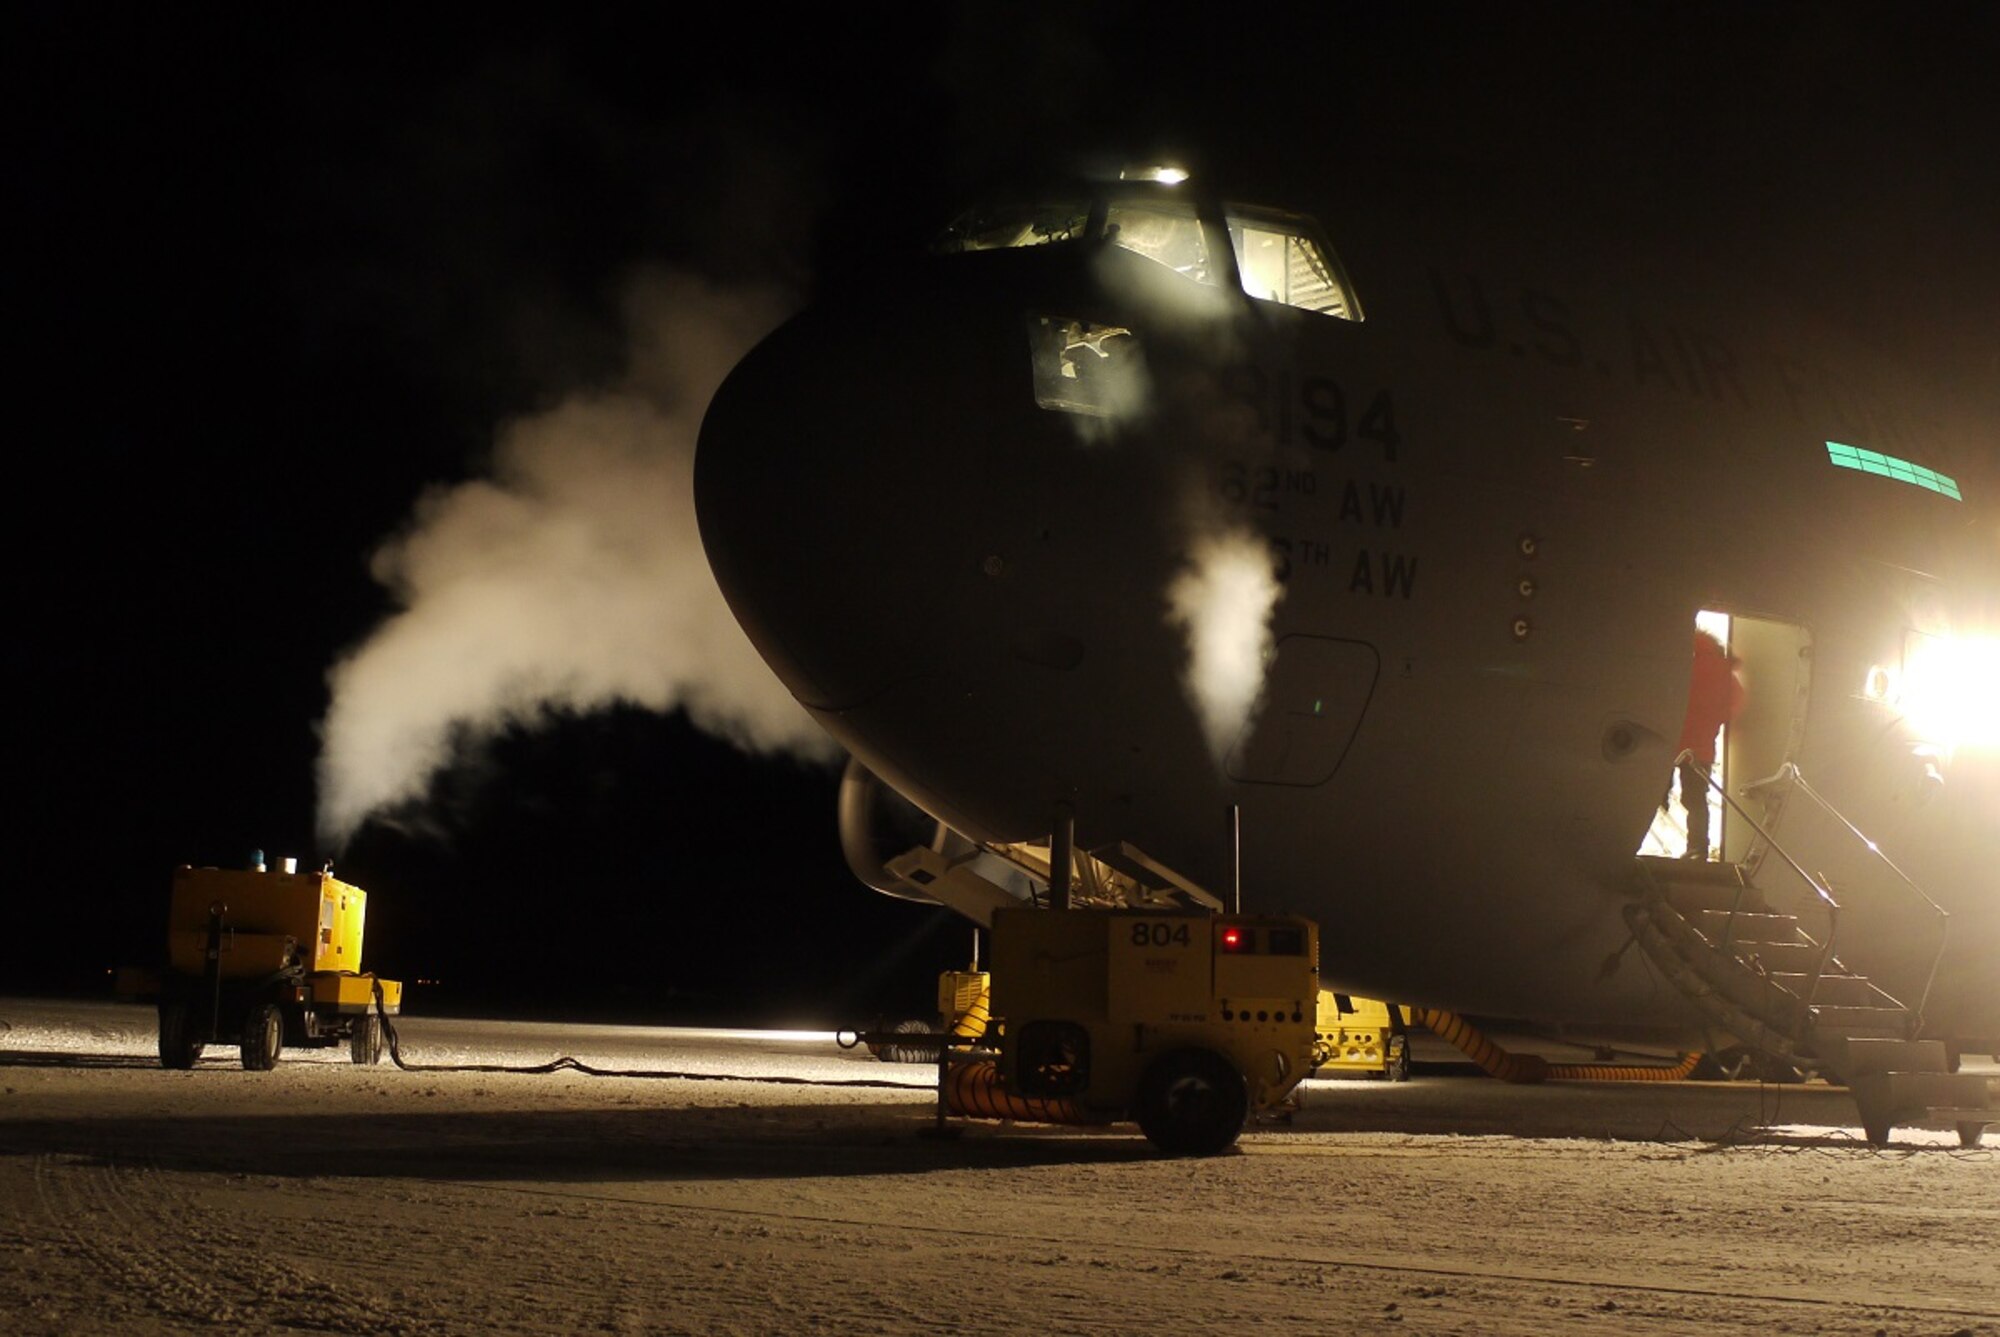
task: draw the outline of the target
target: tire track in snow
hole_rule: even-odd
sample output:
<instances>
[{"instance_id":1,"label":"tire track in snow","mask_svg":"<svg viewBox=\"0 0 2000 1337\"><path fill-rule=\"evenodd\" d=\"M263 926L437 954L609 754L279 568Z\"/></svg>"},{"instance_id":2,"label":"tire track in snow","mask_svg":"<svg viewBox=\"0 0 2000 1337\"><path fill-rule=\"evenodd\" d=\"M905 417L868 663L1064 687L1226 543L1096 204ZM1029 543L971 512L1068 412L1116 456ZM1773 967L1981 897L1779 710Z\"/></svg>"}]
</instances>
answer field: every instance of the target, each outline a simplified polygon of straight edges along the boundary
<instances>
[{"instance_id":1,"label":"tire track in snow","mask_svg":"<svg viewBox=\"0 0 2000 1337\"><path fill-rule=\"evenodd\" d=\"M69 1252L115 1283L115 1308L134 1317L144 1312L197 1325L238 1329L275 1327L338 1332L416 1334L440 1330L438 1324L397 1311L357 1292L356 1264L378 1262L364 1240L343 1250L337 1243L345 1232L316 1232L307 1248L319 1248L325 1256L299 1259L296 1239L254 1239L230 1228L186 1193L181 1176L148 1163L72 1154L46 1154L35 1157L35 1189L44 1217Z\"/></svg>"},{"instance_id":2,"label":"tire track in snow","mask_svg":"<svg viewBox=\"0 0 2000 1337\"><path fill-rule=\"evenodd\" d=\"M1987 1309L1917 1302L1883 1301L1581 1277L1553 1272L1416 1263L1345 1251L1261 1253L1253 1261L1258 1264L1318 1268L1347 1268L1390 1276L1547 1287L1584 1292L1758 1304L1802 1310L1866 1310L1964 1320L2000 1321L2000 1307ZM852 1216L832 1216L563 1189L430 1178L434 1185L485 1192L571 1199L699 1214L834 1228L935 1234L936 1224ZM1201 1261L1228 1270L1247 1261L1235 1248L1126 1240L1121 1247L1130 1252ZM1093 1244L1089 1239L957 1224L951 1232L960 1239L1049 1248L1067 1248Z\"/></svg>"},{"instance_id":3,"label":"tire track in snow","mask_svg":"<svg viewBox=\"0 0 2000 1337\"><path fill-rule=\"evenodd\" d=\"M162 1238L174 1238L162 1222L187 1223L186 1203L163 1202L149 1215L139 1212L116 1181L120 1171L110 1159L78 1154L46 1154L35 1157L35 1187L44 1218L66 1243L66 1251L115 1283L110 1302L119 1311L140 1310L204 1325L228 1325L237 1317L209 1281L177 1256L180 1251L162 1247Z\"/></svg>"}]
</instances>

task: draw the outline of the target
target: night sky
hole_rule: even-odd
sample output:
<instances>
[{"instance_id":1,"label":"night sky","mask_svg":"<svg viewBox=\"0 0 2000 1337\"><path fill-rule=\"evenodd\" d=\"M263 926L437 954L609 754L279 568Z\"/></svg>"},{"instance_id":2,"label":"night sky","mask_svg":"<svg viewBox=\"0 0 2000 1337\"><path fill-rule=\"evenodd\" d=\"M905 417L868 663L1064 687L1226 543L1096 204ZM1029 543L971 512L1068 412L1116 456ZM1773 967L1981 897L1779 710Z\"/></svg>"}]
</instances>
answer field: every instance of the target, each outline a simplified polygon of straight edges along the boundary
<instances>
[{"instance_id":1,"label":"night sky","mask_svg":"<svg viewBox=\"0 0 2000 1337\"><path fill-rule=\"evenodd\" d=\"M1991 6L1303 6L1296 9L1108 4L1046 19L970 6L829 8L801 21L748 5L709 15L697 34L680 8L591 7L586 16L498 21L488 7L423 16L313 9L14 7L9 13L12 401L12 903L0 991L102 988L105 967L155 958L174 864L238 864L253 847L335 869L371 891L369 962L384 972L444 981L411 1003L688 1020L852 1020L920 1005L969 937L957 920L867 893L847 875L834 839L834 767L741 754L674 715L621 707L502 732L440 776L432 794L334 852L316 846L314 764L330 666L393 611L367 556L404 529L425 489L480 476L500 426L604 382L623 361L618 293L642 263L809 295L865 275L872 260L918 245L991 181L1089 158L1181 158L1279 206L1287 176L1345 173L1357 195L1501 229L1554 213L1581 239L1688 252L1744 239L1734 263L1844 274L1874 344L1919 357L1933 376L1980 394L1999 384L1999 23Z\"/></svg>"}]
</instances>

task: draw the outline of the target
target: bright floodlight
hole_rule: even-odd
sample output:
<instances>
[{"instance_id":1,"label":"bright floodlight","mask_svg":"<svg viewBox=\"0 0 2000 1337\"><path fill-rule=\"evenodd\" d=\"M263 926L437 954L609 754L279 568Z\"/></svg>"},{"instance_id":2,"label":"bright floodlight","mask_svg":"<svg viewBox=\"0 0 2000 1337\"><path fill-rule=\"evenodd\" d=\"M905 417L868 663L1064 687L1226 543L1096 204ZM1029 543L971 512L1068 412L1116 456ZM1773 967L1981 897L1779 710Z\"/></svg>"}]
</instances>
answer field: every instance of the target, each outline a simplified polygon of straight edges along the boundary
<instances>
[{"instance_id":1,"label":"bright floodlight","mask_svg":"<svg viewBox=\"0 0 2000 1337\"><path fill-rule=\"evenodd\" d=\"M2000 745L2000 697L1994 685L2000 682L2000 638L1910 635L1901 680L1897 685L1897 704L1919 737L1948 747Z\"/></svg>"},{"instance_id":2,"label":"bright floodlight","mask_svg":"<svg viewBox=\"0 0 2000 1337\"><path fill-rule=\"evenodd\" d=\"M1157 165L1138 168L1128 168L1120 171L1120 180L1134 180L1151 181L1167 185L1177 185L1188 179L1189 173L1181 168L1168 165Z\"/></svg>"}]
</instances>

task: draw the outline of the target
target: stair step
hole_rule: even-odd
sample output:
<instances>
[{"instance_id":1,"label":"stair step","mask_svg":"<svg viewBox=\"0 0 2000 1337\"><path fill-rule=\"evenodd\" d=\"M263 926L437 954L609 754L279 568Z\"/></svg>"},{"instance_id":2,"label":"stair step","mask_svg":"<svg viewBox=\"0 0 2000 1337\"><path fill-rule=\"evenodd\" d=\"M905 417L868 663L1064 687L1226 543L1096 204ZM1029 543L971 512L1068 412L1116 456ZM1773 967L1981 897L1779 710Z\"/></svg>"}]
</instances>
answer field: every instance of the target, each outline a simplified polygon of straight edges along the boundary
<instances>
[{"instance_id":1,"label":"stair step","mask_svg":"<svg viewBox=\"0 0 2000 1337\"><path fill-rule=\"evenodd\" d=\"M1661 897L1682 914L1689 917L1706 910L1728 911L1734 909L1763 913L1770 908L1754 887L1741 889L1740 903L1735 882L1660 883Z\"/></svg>"},{"instance_id":2,"label":"stair step","mask_svg":"<svg viewBox=\"0 0 2000 1337\"><path fill-rule=\"evenodd\" d=\"M1809 993L1815 1006L1821 1009L1829 1007L1902 1010L1900 1003L1865 977L1848 975L1823 974L1814 986L1809 973L1772 972L1767 977L1795 996L1805 998Z\"/></svg>"},{"instance_id":3,"label":"stair step","mask_svg":"<svg viewBox=\"0 0 2000 1337\"><path fill-rule=\"evenodd\" d=\"M1977 1146L2000 1119L2000 1076L1950 1073L1943 1043L1907 1039L1916 1022L1912 1013L1865 977L1847 973L1835 957L1820 963L1820 946L1791 915L1776 915L1733 866L1640 858L1641 879L1653 892L1625 906L1625 916L1646 955L1706 1014L1756 1048L1789 1062L1794 1055L1847 1081L1869 1142L1886 1146L1897 1125L1922 1124L1955 1127L1963 1146ZM1808 1010L1798 996L1809 991L1818 999Z\"/></svg>"},{"instance_id":4,"label":"stair step","mask_svg":"<svg viewBox=\"0 0 2000 1337\"><path fill-rule=\"evenodd\" d=\"M1734 887L1744 883L1740 865L1716 860L1691 860L1649 855L1638 857L1639 865L1657 881L1663 884L1721 883Z\"/></svg>"},{"instance_id":5,"label":"stair step","mask_svg":"<svg viewBox=\"0 0 2000 1337\"><path fill-rule=\"evenodd\" d=\"M1815 1048L1804 1033L1809 1027L1819 1036L1860 1035L1900 1039L1906 1037L1911 1017L1905 1008L1863 977L1846 975L1835 968L1820 977L1816 1002L1808 1014L1804 998L1809 972L1761 972L1747 964L1742 956L1755 953L1725 954L1667 907L1662 906L1648 917L1663 934L1681 944L1675 950L1688 969L1723 1000L1755 1021L1811 1051Z\"/></svg>"},{"instance_id":6,"label":"stair step","mask_svg":"<svg viewBox=\"0 0 2000 1337\"><path fill-rule=\"evenodd\" d=\"M1879 1007L1821 1004L1812 1007L1814 1030L1822 1034L1867 1038L1904 1038L1911 1017L1907 1009L1900 1007Z\"/></svg>"},{"instance_id":7,"label":"stair step","mask_svg":"<svg viewBox=\"0 0 2000 1337\"><path fill-rule=\"evenodd\" d=\"M1726 936L1736 943L1768 943L1807 946L1816 951L1818 945L1800 930L1797 917L1787 914L1740 913L1733 916L1726 910L1703 910L1687 916L1712 943L1720 944Z\"/></svg>"},{"instance_id":8,"label":"stair step","mask_svg":"<svg viewBox=\"0 0 2000 1337\"><path fill-rule=\"evenodd\" d=\"M1744 942L1739 940L1730 945L1733 954L1749 968L1772 974L1807 974L1819 962L1821 950L1818 946L1806 943Z\"/></svg>"},{"instance_id":9,"label":"stair step","mask_svg":"<svg viewBox=\"0 0 2000 1337\"><path fill-rule=\"evenodd\" d=\"M1775 913L1753 887L1745 891L1739 904L1734 891L1727 887L1690 886L1665 888L1661 898L1685 917L1692 918L1707 912L1721 912L1725 915L1733 909L1743 913Z\"/></svg>"},{"instance_id":10,"label":"stair step","mask_svg":"<svg viewBox=\"0 0 2000 1337\"><path fill-rule=\"evenodd\" d=\"M1891 1039L1830 1035L1817 1038L1814 1048L1818 1061L1834 1072L1850 1079L1881 1073L1944 1073L1949 1071L1949 1058L1943 1041Z\"/></svg>"},{"instance_id":11,"label":"stair step","mask_svg":"<svg viewBox=\"0 0 2000 1337\"><path fill-rule=\"evenodd\" d=\"M1795 1038L1803 1018L1804 1006L1800 998L1770 978L1758 975L1731 959L1713 953L1708 960L1694 963L1695 972L1722 998L1764 1024Z\"/></svg>"}]
</instances>

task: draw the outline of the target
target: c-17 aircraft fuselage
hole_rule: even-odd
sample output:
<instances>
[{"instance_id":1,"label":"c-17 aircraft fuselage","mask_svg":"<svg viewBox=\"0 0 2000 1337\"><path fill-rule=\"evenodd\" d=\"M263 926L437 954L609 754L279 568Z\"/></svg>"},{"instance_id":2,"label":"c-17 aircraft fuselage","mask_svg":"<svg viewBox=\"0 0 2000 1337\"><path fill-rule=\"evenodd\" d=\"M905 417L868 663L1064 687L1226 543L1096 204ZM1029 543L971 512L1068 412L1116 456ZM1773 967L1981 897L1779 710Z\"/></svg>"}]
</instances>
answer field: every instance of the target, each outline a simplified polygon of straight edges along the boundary
<instances>
[{"instance_id":1,"label":"c-17 aircraft fuselage","mask_svg":"<svg viewBox=\"0 0 2000 1337\"><path fill-rule=\"evenodd\" d=\"M1939 931L1924 894L1952 913L1951 940L1930 1003L1931 1028L1969 1037L2000 1034L2000 739L1947 737L1917 704L1978 650L2000 603L1999 426L1846 369L1826 347L1658 304L1506 279L1437 257L1365 253L1350 280L1310 219L1125 183L998 207L962 220L947 250L805 311L750 353L717 394L702 431L695 483L703 538L724 593L758 649L827 731L894 789L972 843L1040 842L1068 814L1079 851L1126 845L1208 889L1240 884L1245 906L1317 918L1324 975L1364 992L1487 1014L1688 1034L1695 1018L1678 993L1625 946L1639 850L1675 769L1697 613L1729 614L1750 704L1726 736L1723 860L1754 865L1770 898L1812 899L1792 860L1841 893L1841 951L1914 994L1925 985ZM1877 851L1814 803L1742 799L1741 787L1791 764ZM1249 639L1250 697L1225 678Z\"/></svg>"}]
</instances>

